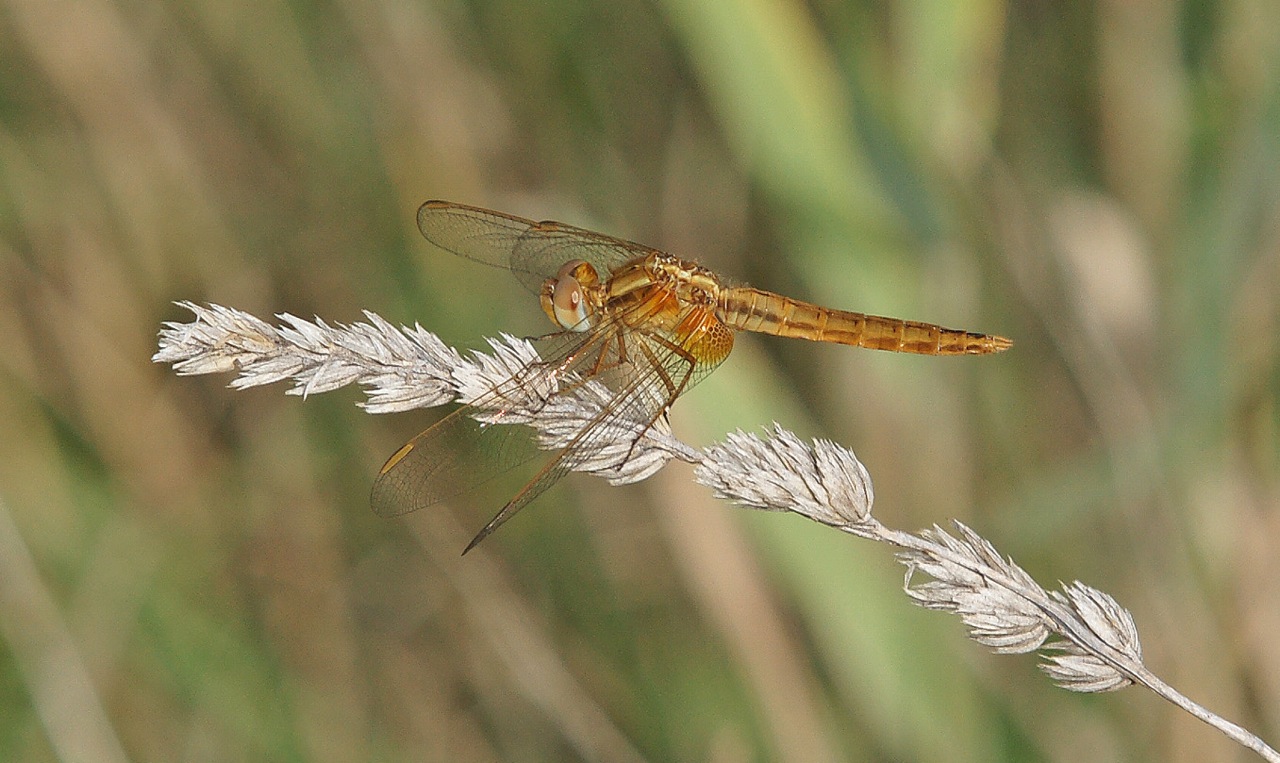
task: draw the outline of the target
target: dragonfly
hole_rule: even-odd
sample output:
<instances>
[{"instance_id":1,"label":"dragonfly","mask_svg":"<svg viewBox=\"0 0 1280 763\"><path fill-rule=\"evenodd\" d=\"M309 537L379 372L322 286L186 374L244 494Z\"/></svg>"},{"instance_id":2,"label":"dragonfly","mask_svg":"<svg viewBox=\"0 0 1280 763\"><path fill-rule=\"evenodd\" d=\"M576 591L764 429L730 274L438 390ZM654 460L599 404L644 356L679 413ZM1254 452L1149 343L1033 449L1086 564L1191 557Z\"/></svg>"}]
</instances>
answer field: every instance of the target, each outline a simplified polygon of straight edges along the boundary
<instances>
[{"instance_id":1,"label":"dragonfly","mask_svg":"<svg viewBox=\"0 0 1280 763\"><path fill-rule=\"evenodd\" d=\"M536 221L473 206L435 200L420 205L416 224L427 241L455 255L511 272L539 301L557 330L536 340L541 359L458 408L400 448L386 461L373 485L371 505L379 516L396 516L433 505L460 494L538 454L512 432L525 427L500 426L503 408L529 398L529 389L551 390L548 398L572 393L587 381L600 382L607 391L607 402L561 447L471 540L464 555L608 441L640 436L666 416L673 403L729 357L737 330L882 350L929 355L985 355L1009 349L1010 339L925 323L828 308L751 287L730 285L711 270L651 247L555 221Z\"/></svg>"}]
</instances>

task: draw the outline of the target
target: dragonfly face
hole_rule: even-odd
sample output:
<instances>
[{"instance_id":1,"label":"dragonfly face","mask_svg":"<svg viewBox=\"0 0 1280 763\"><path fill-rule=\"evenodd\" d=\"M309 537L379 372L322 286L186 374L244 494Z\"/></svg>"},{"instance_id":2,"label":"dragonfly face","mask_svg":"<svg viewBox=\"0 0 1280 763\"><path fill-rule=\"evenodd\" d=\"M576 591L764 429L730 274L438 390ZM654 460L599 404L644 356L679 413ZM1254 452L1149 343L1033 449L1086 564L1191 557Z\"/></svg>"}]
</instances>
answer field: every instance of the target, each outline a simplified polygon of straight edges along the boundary
<instances>
[{"instance_id":1,"label":"dragonfly face","mask_svg":"<svg viewBox=\"0 0 1280 763\"><path fill-rule=\"evenodd\" d=\"M570 470L588 462L603 444L630 438L633 443L662 417L676 399L717 367L731 352L734 331L741 330L892 351L934 355L987 354L1006 350L1012 342L1002 337L944 328L937 325L831 309L749 287L727 287L713 272L642 245L556 222L537 222L484 209L440 201L428 201L418 211L418 227L427 240L456 255L510 271L539 296L544 311L561 332L547 336L550 355L452 413L400 449L383 467L373 487L372 504L380 515L397 515L435 504L531 457L511 445L507 432L518 428L487 425L502 422L502 412L529 398L527 390L553 390L551 398L572 393L586 381L597 381L608 390L609 400L535 475L474 538L467 551ZM483 416L486 426L474 426L476 416Z\"/></svg>"}]
</instances>

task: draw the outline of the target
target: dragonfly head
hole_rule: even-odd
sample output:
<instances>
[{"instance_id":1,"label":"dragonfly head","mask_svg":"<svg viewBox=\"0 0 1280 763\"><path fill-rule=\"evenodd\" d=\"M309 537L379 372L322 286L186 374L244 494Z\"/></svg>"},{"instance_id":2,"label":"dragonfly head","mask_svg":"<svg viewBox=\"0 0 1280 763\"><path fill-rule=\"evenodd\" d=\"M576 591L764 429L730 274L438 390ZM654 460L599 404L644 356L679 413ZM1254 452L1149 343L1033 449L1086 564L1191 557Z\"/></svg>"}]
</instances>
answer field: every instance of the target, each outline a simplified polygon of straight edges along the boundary
<instances>
[{"instance_id":1,"label":"dragonfly head","mask_svg":"<svg viewBox=\"0 0 1280 763\"><path fill-rule=\"evenodd\" d=\"M556 276L545 281L541 293L541 301L544 311L556 325L568 330L585 331L591 326L587 318L593 313L594 307L588 298L587 290L599 283L599 275L593 266L583 260L571 260L562 266Z\"/></svg>"}]
</instances>

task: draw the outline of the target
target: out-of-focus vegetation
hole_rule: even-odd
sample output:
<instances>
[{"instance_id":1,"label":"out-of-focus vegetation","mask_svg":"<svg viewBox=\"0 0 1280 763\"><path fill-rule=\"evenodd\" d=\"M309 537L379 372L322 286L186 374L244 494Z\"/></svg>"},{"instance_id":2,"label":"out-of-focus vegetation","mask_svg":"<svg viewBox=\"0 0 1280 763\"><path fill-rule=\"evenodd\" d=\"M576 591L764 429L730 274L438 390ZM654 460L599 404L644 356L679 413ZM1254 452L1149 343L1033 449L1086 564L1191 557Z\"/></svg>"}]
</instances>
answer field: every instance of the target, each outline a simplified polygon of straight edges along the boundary
<instances>
[{"instance_id":1,"label":"out-of-focus vegetation","mask_svg":"<svg viewBox=\"0 0 1280 763\"><path fill-rule=\"evenodd\" d=\"M994 358L920 358L744 336L730 360L675 408L676 429L694 444L773 421L854 447L876 480L879 519L907 530L961 517L1046 583L1077 578L1110 592L1135 613L1150 667L1188 694L1273 741L1280 739L1280 351L1280 6L1269 0L1059 3L929 2L378 0L371 2L0 0L0 759L19 761L699 760L1184 761L1248 759L1218 734L1138 689L1087 698L1050 687L1028 658L995 658L965 639L959 622L909 605L886 550L786 515L755 515L713 502L679 464L629 489L573 476L463 560L457 553L503 498L483 493L393 522L370 514L367 489L381 461L431 415L363 416L354 390L299 401L274 388L233 393L222 378L180 378L148 361L162 320L189 320L177 298L349 322L365 308L475 347L484 335L542 333L546 320L514 280L429 247L412 227L417 203L439 197L592 227L693 257L736 279L823 303L1002 334L1017 344Z\"/></svg>"}]
</instances>

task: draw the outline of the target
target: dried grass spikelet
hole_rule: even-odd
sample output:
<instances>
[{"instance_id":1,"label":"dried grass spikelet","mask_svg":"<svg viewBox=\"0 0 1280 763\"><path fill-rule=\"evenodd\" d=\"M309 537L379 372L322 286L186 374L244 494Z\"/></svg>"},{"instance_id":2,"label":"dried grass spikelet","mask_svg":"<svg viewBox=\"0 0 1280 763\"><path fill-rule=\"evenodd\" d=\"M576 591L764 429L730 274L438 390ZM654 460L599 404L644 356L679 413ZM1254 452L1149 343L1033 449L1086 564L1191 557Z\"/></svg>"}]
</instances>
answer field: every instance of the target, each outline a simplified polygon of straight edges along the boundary
<instances>
[{"instance_id":1,"label":"dried grass spikelet","mask_svg":"<svg viewBox=\"0 0 1280 763\"><path fill-rule=\"evenodd\" d=\"M974 640L1000 654L1041 652L1041 668L1058 686L1078 692L1103 692L1140 683L1266 759L1280 763L1280 755L1255 735L1209 711L1176 692L1146 668L1133 616L1108 595L1077 581L1050 592L969 527L953 521L954 535L937 526L915 534L889 529L872 516L873 490L869 473L850 450L824 439L806 443L776 423L766 436L734 431L721 442L698 451L674 439L662 416L655 422L618 426L615 437L572 467L619 484L644 479L674 457L696 464L695 479L722 498L753 509L792 512L848 533L891 545L906 568L904 591L918 605L958 615ZM369 311L365 323L331 325L283 314L279 328L232 308L179 303L197 316L192 323L165 323L153 361L172 364L178 375L236 372L232 387L238 389L289 380L294 384L286 393L305 396L359 383L369 399L359 405L372 413L395 412L456 402L484 401L485 394L541 360L531 342L509 336L488 340L493 353L461 354L419 326L397 328ZM561 449L610 402L612 392L601 383L574 379L560 390L534 386L503 398L503 420L534 427L540 448Z\"/></svg>"}]
</instances>

